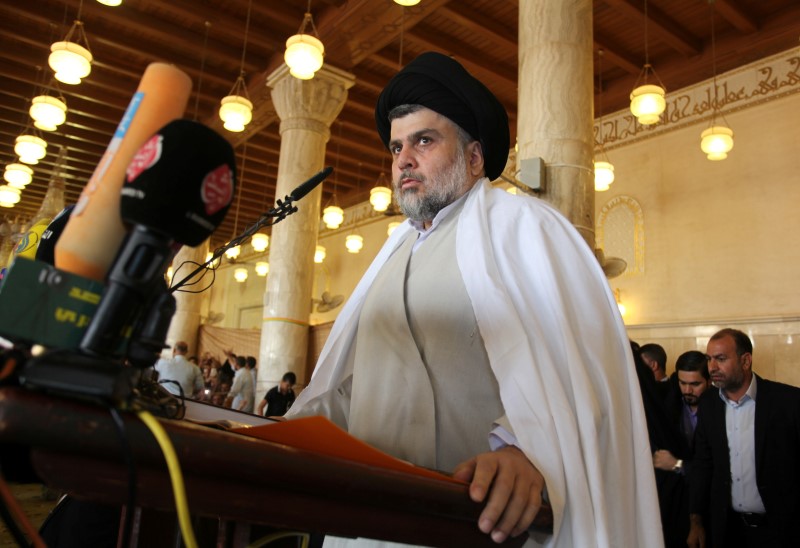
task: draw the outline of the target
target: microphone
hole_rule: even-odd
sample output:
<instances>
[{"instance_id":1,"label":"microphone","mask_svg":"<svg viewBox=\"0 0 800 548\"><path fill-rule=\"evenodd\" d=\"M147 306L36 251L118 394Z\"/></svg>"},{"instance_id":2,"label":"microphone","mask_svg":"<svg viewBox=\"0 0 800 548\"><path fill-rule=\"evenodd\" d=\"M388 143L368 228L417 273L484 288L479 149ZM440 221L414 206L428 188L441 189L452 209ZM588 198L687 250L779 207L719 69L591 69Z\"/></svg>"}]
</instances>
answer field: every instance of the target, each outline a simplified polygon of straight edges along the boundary
<instances>
[{"instance_id":1,"label":"microphone","mask_svg":"<svg viewBox=\"0 0 800 548\"><path fill-rule=\"evenodd\" d=\"M289 195L293 201L297 201L304 197L326 179L333 171L333 167L330 166L326 167L303 183L296 187Z\"/></svg>"},{"instance_id":2,"label":"microphone","mask_svg":"<svg viewBox=\"0 0 800 548\"><path fill-rule=\"evenodd\" d=\"M35 259L46 263L52 266L55 264L55 247L68 222L75 204L68 206L55 216L43 233L36 252Z\"/></svg>"},{"instance_id":3,"label":"microphone","mask_svg":"<svg viewBox=\"0 0 800 548\"><path fill-rule=\"evenodd\" d=\"M203 242L223 220L231 204L236 183L234 150L221 135L202 124L187 120L175 120L165 126L143 144L128 167L120 199L121 220L134 226L111 266L105 291L81 341L80 348L85 352L96 355L113 355L118 353L119 342L143 306L166 291L165 272L180 244L195 246Z\"/></svg>"}]
</instances>

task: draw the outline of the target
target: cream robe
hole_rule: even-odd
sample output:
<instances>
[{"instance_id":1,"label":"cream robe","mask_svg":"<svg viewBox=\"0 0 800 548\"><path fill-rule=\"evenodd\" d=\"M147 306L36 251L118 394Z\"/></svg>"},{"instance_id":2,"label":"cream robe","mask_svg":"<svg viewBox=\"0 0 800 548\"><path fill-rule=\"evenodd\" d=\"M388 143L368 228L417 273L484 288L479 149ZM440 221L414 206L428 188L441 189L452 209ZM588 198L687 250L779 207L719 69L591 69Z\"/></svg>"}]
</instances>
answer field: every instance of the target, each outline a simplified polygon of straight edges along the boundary
<instances>
[{"instance_id":1,"label":"cream robe","mask_svg":"<svg viewBox=\"0 0 800 548\"><path fill-rule=\"evenodd\" d=\"M458 220L456 251L458 263L501 395L502 403L520 447L545 478L555 517L554 535L543 542L547 546L659 547L663 545L652 463L642 405L628 340L616 303L594 254L566 219L544 202L525 196L512 196L482 180L470 191ZM394 231L343 308L324 347L309 387L300 396L288 415L298 414L306 403L325 394L340 391L352 376L354 341L365 296L381 268L413 229L407 221ZM334 406L328 412L338 414Z\"/></svg>"}]
</instances>

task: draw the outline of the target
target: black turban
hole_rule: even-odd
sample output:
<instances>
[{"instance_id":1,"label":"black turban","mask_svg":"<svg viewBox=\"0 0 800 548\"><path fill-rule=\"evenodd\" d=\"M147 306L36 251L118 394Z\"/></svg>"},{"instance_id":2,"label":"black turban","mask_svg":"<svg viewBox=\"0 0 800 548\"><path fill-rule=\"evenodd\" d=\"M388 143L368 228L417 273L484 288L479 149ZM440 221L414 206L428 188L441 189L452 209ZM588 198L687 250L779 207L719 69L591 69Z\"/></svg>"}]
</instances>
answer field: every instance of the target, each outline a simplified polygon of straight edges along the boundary
<instances>
[{"instance_id":1,"label":"black turban","mask_svg":"<svg viewBox=\"0 0 800 548\"><path fill-rule=\"evenodd\" d=\"M379 96L375 113L378 132L385 146L389 145L391 124L387 116L394 107L405 104L419 104L444 116L454 122L480 143L483 151L486 175L493 181L502 173L507 161L510 143L508 119L505 109L489 89L465 70L457 61L441 53L427 52L420 55L393 77Z\"/></svg>"}]
</instances>

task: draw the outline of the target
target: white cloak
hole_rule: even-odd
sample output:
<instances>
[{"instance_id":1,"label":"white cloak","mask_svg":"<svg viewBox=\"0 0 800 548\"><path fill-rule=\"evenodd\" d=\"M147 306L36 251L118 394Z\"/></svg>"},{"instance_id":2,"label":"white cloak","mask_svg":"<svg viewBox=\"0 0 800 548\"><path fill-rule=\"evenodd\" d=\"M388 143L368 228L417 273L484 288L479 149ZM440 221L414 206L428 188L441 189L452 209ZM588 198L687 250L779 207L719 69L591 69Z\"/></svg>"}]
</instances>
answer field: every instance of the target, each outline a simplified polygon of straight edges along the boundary
<instances>
[{"instance_id":1,"label":"white cloak","mask_svg":"<svg viewBox=\"0 0 800 548\"><path fill-rule=\"evenodd\" d=\"M457 260L500 391L502 402L518 444L544 477L555 517L554 534L544 545L555 547L658 547L663 545L653 467L641 398L628 338L613 296L594 254L567 220L546 202L527 196L513 196L492 186L485 177L470 191L458 221L456 245ZM336 387L349 376L348 361L365 295L380 269L413 227L406 221L393 232L339 314L320 356L311 382L286 416L299 412L306 402Z\"/></svg>"}]
</instances>

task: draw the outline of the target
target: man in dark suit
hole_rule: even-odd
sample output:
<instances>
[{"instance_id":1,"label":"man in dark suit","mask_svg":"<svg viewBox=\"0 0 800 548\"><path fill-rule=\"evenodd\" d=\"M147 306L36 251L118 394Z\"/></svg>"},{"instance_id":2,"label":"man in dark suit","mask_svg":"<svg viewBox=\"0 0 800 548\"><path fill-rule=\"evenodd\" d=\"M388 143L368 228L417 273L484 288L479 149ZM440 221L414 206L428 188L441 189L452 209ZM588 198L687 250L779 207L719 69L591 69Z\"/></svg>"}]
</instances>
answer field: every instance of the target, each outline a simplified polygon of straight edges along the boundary
<instances>
[{"instance_id":1,"label":"man in dark suit","mask_svg":"<svg viewBox=\"0 0 800 548\"><path fill-rule=\"evenodd\" d=\"M695 453L690 476L690 531L687 542L690 547L706 546L703 514L710 516L712 545L716 547L800 547L800 399L800 389L761 378L752 373L752 343L746 334L734 329L723 329L712 337L707 346L708 367L712 384L720 390L709 389L700 399L698 423L695 436Z\"/></svg>"},{"instance_id":2,"label":"man in dark suit","mask_svg":"<svg viewBox=\"0 0 800 548\"><path fill-rule=\"evenodd\" d=\"M665 350L662 346L655 343L649 343L641 346L640 352L642 359L652 371L656 384L656 388L660 401L665 403L670 387L669 378L666 373L667 354Z\"/></svg>"}]
</instances>

